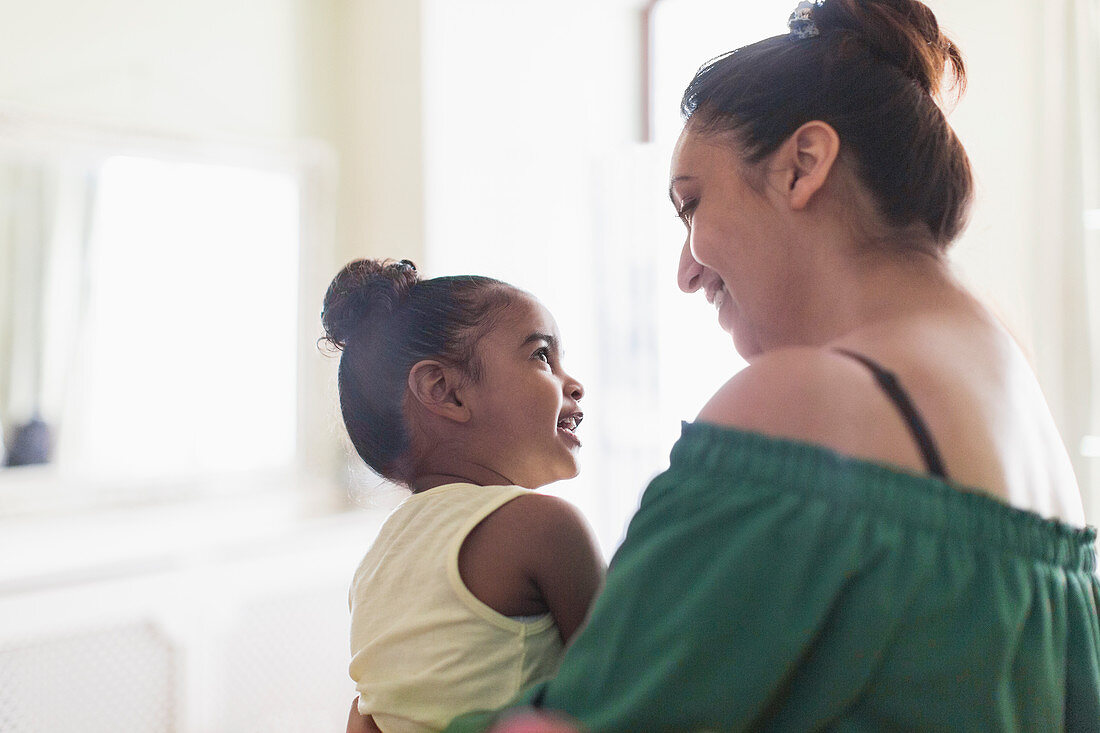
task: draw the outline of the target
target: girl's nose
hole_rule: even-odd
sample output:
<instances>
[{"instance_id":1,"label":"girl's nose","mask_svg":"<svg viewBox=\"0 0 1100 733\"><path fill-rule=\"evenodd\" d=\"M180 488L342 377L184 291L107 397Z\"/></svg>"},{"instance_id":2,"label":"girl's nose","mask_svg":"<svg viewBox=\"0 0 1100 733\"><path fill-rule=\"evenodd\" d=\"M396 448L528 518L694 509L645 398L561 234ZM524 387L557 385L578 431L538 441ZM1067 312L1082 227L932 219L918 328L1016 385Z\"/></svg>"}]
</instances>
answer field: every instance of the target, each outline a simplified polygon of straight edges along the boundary
<instances>
[{"instance_id":1,"label":"girl's nose","mask_svg":"<svg viewBox=\"0 0 1100 733\"><path fill-rule=\"evenodd\" d=\"M565 394L576 401L580 401L584 395L584 389L582 384L578 381L570 377L567 380L565 388Z\"/></svg>"}]
</instances>

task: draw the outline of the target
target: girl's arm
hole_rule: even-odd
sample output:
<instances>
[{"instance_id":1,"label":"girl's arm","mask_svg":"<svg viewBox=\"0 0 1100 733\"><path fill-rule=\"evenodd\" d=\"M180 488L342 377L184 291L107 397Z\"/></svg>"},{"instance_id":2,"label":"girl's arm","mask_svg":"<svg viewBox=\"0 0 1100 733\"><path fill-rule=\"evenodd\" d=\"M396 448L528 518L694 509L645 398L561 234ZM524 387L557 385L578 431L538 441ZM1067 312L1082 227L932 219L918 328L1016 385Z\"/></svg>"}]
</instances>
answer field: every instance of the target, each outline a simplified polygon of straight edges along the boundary
<instances>
[{"instance_id":1,"label":"girl's arm","mask_svg":"<svg viewBox=\"0 0 1100 733\"><path fill-rule=\"evenodd\" d=\"M529 532L523 547L526 567L555 620L563 641L567 644L583 624L596 596L602 587L606 571L604 560L592 533L580 512L566 501L548 495L532 495L535 500L527 506Z\"/></svg>"},{"instance_id":2,"label":"girl's arm","mask_svg":"<svg viewBox=\"0 0 1100 733\"><path fill-rule=\"evenodd\" d=\"M353 700L347 724L346 733L382 733L375 723L372 716L360 714L358 710L358 697Z\"/></svg>"},{"instance_id":3,"label":"girl's arm","mask_svg":"<svg viewBox=\"0 0 1100 733\"><path fill-rule=\"evenodd\" d=\"M570 503L552 496L530 493L510 501L485 518L465 540L459 558L460 573L464 583L479 600L506 616L535 615L548 612L552 615L564 643L568 643L583 623L590 607L601 587L606 570L602 555L583 517Z\"/></svg>"}]
</instances>

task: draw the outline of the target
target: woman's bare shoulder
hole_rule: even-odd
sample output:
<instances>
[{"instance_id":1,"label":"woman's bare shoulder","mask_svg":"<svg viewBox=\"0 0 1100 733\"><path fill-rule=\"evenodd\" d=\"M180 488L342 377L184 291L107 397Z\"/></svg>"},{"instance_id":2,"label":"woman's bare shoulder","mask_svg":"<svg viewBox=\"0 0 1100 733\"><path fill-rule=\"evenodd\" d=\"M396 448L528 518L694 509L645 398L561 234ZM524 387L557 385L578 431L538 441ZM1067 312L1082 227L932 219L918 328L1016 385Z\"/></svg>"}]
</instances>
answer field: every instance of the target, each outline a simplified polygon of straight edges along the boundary
<instances>
[{"instance_id":1,"label":"woman's bare shoulder","mask_svg":"<svg viewBox=\"0 0 1100 733\"><path fill-rule=\"evenodd\" d=\"M816 422L818 412L833 403L843 403L860 397L864 373L852 360L829 350L809 347L790 347L771 351L757 357L722 386L700 412L699 417L702 421L746 429L780 433Z\"/></svg>"},{"instance_id":2,"label":"woman's bare shoulder","mask_svg":"<svg viewBox=\"0 0 1100 733\"><path fill-rule=\"evenodd\" d=\"M850 357L830 349L813 347L790 347L770 351L758 357L719 389L697 416L700 421L823 446L851 456L893 464L903 468L924 471L923 461L895 408L875 382L868 368Z\"/></svg>"}]
</instances>

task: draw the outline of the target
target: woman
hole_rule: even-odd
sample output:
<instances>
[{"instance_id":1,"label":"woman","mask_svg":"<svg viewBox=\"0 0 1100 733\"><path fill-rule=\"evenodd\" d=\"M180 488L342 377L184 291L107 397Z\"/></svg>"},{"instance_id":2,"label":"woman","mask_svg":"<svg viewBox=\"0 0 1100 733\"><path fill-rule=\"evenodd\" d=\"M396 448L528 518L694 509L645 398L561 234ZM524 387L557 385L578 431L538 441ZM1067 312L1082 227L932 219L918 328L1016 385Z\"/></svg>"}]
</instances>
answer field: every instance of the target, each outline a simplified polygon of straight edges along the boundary
<instances>
[{"instance_id":1,"label":"woman","mask_svg":"<svg viewBox=\"0 0 1100 733\"><path fill-rule=\"evenodd\" d=\"M670 196L687 229L678 277L684 292L703 292L749 365L718 391L673 449L670 469L649 485L585 629L571 646L555 679L529 691L520 702L564 713L591 730L813 729L1096 730L1100 724L1100 585L1095 574L1094 530L1082 528L1083 510L1070 464L1036 381L1011 336L950 273L944 252L964 227L972 189L970 163L935 100L949 66L960 89L966 79L959 50L941 34L932 11L915 0L827 0L798 6L788 35L767 39L710 62L698 72L683 97L684 127L671 163ZM493 717L469 717L450 729L473 730Z\"/></svg>"}]
</instances>

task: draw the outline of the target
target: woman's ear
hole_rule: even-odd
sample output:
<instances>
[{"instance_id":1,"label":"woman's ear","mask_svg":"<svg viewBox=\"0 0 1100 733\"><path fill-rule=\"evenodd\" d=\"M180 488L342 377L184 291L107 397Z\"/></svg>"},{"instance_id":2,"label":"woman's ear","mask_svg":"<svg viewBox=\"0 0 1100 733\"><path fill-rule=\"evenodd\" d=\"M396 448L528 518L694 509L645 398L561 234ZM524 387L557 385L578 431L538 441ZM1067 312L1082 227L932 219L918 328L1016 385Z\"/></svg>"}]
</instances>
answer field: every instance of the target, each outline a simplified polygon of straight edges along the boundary
<instances>
[{"instance_id":1,"label":"woman's ear","mask_svg":"<svg viewBox=\"0 0 1100 733\"><path fill-rule=\"evenodd\" d=\"M409 372L408 387L414 399L427 410L441 417L457 422L464 423L470 419L470 411L460 398L457 392L461 376L453 368L434 360L424 360L415 364Z\"/></svg>"},{"instance_id":2,"label":"woman's ear","mask_svg":"<svg viewBox=\"0 0 1100 733\"><path fill-rule=\"evenodd\" d=\"M801 210L806 208L816 193L822 189L839 156L840 148L840 139L833 127L823 121L811 121L798 128L779 149L773 170L781 173L784 178L784 192L792 209Z\"/></svg>"}]
</instances>

